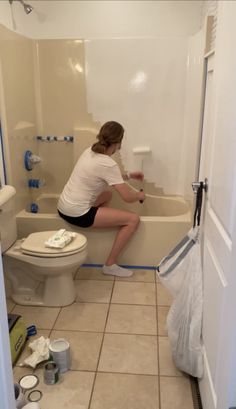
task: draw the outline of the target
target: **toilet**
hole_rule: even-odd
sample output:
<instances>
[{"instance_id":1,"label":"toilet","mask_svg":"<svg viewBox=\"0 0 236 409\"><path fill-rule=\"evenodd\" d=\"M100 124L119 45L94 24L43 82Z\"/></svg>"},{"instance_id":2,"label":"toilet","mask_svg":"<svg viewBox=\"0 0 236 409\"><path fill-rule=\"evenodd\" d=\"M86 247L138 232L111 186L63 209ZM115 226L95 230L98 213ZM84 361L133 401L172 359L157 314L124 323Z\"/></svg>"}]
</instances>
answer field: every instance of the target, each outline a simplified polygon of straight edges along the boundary
<instances>
[{"instance_id":1,"label":"toilet","mask_svg":"<svg viewBox=\"0 0 236 409\"><path fill-rule=\"evenodd\" d=\"M14 205L16 190L11 186L3 186L0 190L0 219L1 243L3 258L4 273L6 281L10 283L10 295L14 302L21 305L60 307L72 304L75 300L76 296L76 291L73 277L80 265L83 264L87 256L87 240L84 235L77 233L75 238L62 249L58 249L45 247L45 242L57 232L51 231L36 232L21 240L17 240L16 221L14 210Z\"/></svg>"}]
</instances>

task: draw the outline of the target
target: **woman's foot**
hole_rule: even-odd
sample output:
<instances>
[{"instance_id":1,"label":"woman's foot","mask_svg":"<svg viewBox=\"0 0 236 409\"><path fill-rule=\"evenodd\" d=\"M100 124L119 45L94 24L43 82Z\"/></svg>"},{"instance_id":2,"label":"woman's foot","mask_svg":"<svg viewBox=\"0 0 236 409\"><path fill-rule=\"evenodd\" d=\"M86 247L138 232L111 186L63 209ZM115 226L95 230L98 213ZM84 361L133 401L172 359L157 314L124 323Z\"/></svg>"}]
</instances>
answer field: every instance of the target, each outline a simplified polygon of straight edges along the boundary
<instances>
[{"instance_id":1,"label":"woman's foot","mask_svg":"<svg viewBox=\"0 0 236 409\"><path fill-rule=\"evenodd\" d=\"M107 275L111 275L121 277L129 277L133 275L133 271L121 267L116 264L114 264L109 266L105 265L103 267L103 274Z\"/></svg>"}]
</instances>

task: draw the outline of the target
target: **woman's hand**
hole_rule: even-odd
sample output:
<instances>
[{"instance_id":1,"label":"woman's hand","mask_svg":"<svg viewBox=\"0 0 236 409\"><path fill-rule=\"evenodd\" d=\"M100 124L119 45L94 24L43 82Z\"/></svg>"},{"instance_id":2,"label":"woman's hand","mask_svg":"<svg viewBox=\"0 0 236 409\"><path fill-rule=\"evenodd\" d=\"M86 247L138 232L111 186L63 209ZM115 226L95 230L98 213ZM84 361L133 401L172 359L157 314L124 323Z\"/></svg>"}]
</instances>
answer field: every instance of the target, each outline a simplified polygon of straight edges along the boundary
<instances>
[{"instance_id":1,"label":"woman's hand","mask_svg":"<svg viewBox=\"0 0 236 409\"><path fill-rule=\"evenodd\" d=\"M129 173L129 177L132 179L143 181L144 178L144 174L140 171L134 171L136 172L131 172Z\"/></svg>"}]
</instances>

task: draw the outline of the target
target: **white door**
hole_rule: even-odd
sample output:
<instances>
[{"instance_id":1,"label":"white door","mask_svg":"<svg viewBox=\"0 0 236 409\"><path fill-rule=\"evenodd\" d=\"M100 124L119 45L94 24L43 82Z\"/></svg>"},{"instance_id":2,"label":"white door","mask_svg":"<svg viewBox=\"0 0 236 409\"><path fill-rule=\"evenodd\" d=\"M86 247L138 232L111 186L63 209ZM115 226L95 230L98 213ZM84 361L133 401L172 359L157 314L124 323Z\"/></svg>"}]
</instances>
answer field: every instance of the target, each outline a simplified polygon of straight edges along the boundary
<instances>
[{"instance_id":1,"label":"white door","mask_svg":"<svg viewBox=\"0 0 236 409\"><path fill-rule=\"evenodd\" d=\"M13 377L11 359L9 339L9 334L7 318L7 312L5 294L5 289L3 275L3 270L1 252L1 243L0 246L0 408L9 409L15 409L15 402L13 390L13 383L14 385Z\"/></svg>"},{"instance_id":2,"label":"white door","mask_svg":"<svg viewBox=\"0 0 236 409\"><path fill-rule=\"evenodd\" d=\"M200 168L200 181L208 177L209 189L206 195L203 223L204 228L203 245L204 303L203 320L203 338L205 354L205 366L204 377L199 383L202 401L204 409L228 409L236 406L236 54L235 50L236 30L236 1L220 1L219 6L218 25L216 35L216 43L215 54L208 58L205 107L204 113L202 150Z\"/></svg>"}]
</instances>

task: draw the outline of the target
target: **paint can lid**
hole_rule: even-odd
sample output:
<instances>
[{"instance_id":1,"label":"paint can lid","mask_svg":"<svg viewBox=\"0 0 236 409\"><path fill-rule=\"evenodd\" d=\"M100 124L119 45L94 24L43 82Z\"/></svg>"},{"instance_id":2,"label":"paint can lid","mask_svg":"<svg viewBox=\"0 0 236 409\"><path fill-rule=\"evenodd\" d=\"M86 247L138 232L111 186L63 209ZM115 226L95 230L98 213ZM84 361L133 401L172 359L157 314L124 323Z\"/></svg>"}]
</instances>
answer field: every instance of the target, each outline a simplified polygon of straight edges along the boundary
<instances>
[{"instance_id":1,"label":"paint can lid","mask_svg":"<svg viewBox=\"0 0 236 409\"><path fill-rule=\"evenodd\" d=\"M34 390L29 393L27 398L29 402L37 402L41 400L42 396L42 392L40 390L36 390L36 389Z\"/></svg>"},{"instance_id":2,"label":"paint can lid","mask_svg":"<svg viewBox=\"0 0 236 409\"><path fill-rule=\"evenodd\" d=\"M32 374L27 374L20 378L19 383L22 389L24 390L28 390L33 388L39 383L39 379L36 375Z\"/></svg>"},{"instance_id":3,"label":"paint can lid","mask_svg":"<svg viewBox=\"0 0 236 409\"><path fill-rule=\"evenodd\" d=\"M62 338L51 341L51 342L49 347L50 351L55 352L61 352L66 350L70 348L69 342Z\"/></svg>"}]
</instances>

